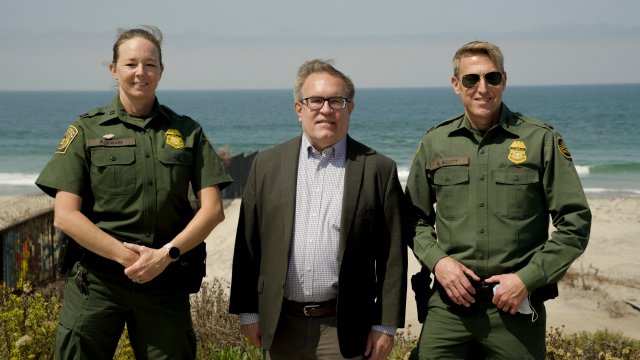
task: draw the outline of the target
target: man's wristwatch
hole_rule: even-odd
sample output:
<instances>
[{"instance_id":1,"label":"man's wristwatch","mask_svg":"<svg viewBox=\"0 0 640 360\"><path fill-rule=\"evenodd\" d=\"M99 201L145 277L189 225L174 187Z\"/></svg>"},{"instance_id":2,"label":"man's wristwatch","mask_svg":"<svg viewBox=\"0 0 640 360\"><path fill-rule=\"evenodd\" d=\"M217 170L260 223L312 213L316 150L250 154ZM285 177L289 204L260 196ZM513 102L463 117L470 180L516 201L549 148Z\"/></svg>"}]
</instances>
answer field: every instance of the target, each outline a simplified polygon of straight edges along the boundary
<instances>
[{"instance_id":1,"label":"man's wristwatch","mask_svg":"<svg viewBox=\"0 0 640 360\"><path fill-rule=\"evenodd\" d=\"M175 247L172 243L169 243L165 245L164 248L168 249L168 255L172 262L173 262L177 261L180 257L181 253L179 248Z\"/></svg>"}]
</instances>

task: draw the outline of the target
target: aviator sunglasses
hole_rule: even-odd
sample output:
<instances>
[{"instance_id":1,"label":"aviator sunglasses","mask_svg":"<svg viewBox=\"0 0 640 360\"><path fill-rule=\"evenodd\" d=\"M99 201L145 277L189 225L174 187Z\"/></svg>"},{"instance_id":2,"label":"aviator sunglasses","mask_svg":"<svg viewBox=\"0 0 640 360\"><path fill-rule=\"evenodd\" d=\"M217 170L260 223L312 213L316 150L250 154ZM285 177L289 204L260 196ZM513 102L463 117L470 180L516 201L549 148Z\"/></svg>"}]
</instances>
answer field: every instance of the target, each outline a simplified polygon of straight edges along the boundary
<instances>
[{"instance_id":1,"label":"aviator sunglasses","mask_svg":"<svg viewBox=\"0 0 640 360\"><path fill-rule=\"evenodd\" d=\"M479 83L481 78L485 79L486 83L492 86L496 86L502 83L502 73L497 71L487 73L483 76L476 74L467 74L461 77L461 81L462 85L466 88L471 88L477 86Z\"/></svg>"}]
</instances>

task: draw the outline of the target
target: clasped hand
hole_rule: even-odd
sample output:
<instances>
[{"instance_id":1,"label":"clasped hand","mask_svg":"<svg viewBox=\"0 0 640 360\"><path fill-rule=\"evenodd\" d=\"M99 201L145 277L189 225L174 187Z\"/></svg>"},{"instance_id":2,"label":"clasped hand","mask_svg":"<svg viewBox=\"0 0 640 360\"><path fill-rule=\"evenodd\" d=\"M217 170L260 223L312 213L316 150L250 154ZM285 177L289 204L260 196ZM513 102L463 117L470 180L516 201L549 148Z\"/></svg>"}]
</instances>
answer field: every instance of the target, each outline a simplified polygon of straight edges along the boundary
<instances>
[{"instance_id":1,"label":"clasped hand","mask_svg":"<svg viewBox=\"0 0 640 360\"><path fill-rule=\"evenodd\" d=\"M450 257L446 257L439 260L434 267L434 271L436 279L444 289L451 300L456 304L468 307L475 302L474 296L476 292L469 279L476 281L482 280L471 270L458 261ZM492 276L484 280L487 283L500 284L493 297L492 301L497 307L503 311L515 314L522 303L528 295L528 291L519 277L513 273Z\"/></svg>"},{"instance_id":2,"label":"clasped hand","mask_svg":"<svg viewBox=\"0 0 640 360\"><path fill-rule=\"evenodd\" d=\"M129 250L138 254L138 257L136 261L126 266L124 271L126 276L133 281L139 283L144 283L150 281L163 272L170 262L165 249L155 249L140 245L129 243L124 243L124 246Z\"/></svg>"}]
</instances>

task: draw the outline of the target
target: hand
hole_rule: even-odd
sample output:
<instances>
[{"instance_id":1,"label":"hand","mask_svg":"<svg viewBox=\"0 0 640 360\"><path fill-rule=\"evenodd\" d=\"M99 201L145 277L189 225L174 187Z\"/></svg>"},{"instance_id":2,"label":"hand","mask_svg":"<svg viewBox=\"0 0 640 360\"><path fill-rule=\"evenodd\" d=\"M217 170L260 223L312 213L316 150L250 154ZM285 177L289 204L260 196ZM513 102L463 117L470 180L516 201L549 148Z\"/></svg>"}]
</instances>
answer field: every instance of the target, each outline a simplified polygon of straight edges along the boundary
<instances>
[{"instance_id":1,"label":"hand","mask_svg":"<svg viewBox=\"0 0 640 360\"><path fill-rule=\"evenodd\" d=\"M468 307L475 302L474 296L475 290L468 278L469 277L476 281L480 281L480 278L470 269L466 267L461 263L450 257L446 257L439 260L434 267L435 278L444 289L449 297L454 303Z\"/></svg>"},{"instance_id":2,"label":"hand","mask_svg":"<svg viewBox=\"0 0 640 360\"><path fill-rule=\"evenodd\" d=\"M383 360L387 358L391 351L393 347L394 341L394 336L384 333L376 331L371 331L368 336L366 348L364 356L372 360Z\"/></svg>"},{"instance_id":3,"label":"hand","mask_svg":"<svg viewBox=\"0 0 640 360\"><path fill-rule=\"evenodd\" d=\"M494 275L484 281L488 283L499 283L500 285L493 297L492 302L500 309L511 314L516 314L519 308L528 295L528 291L518 275L511 273L509 274Z\"/></svg>"},{"instance_id":4,"label":"hand","mask_svg":"<svg viewBox=\"0 0 640 360\"><path fill-rule=\"evenodd\" d=\"M248 324L240 325L240 330L241 334L247 338L251 344L257 347L261 348L261 339L259 327L259 323Z\"/></svg>"},{"instance_id":5,"label":"hand","mask_svg":"<svg viewBox=\"0 0 640 360\"><path fill-rule=\"evenodd\" d=\"M140 283L144 283L150 281L164 271L171 261L167 255L167 250L163 248L159 249L155 249L131 243L124 243L126 248L139 254L139 257L137 261L131 265L125 268L125 275L135 282Z\"/></svg>"}]
</instances>

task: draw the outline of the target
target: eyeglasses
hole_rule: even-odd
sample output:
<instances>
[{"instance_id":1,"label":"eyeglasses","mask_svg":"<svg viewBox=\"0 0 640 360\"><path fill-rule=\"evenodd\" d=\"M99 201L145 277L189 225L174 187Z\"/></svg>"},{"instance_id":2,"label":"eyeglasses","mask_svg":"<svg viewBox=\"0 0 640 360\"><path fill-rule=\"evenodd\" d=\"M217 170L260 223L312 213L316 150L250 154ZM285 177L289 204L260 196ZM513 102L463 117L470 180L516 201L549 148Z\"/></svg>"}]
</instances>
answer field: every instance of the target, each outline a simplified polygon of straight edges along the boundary
<instances>
[{"instance_id":1,"label":"eyeglasses","mask_svg":"<svg viewBox=\"0 0 640 360\"><path fill-rule=\"evenodd\" d=\"M492 86L496 86L501 84L503 79L502 73L497 71L487 73L483 76L476 74L467 74L461 77L461 81L462 85L466 88L471 88L477 86L479 83L481 78L485 79L486 83Z\"/></svg>"},{"instance_id":2,"label":"eyeglasses","mask_svg":"<svg viewBox=\"0 0 640 360\"><path fill-rule=\"evenodd\" d=\"M330 108L334 110L341 110L345 108L347 104L351 101L346 98L338 97L326 98L314 96L315 97L311 97L305 98L299 101L304 104L311 110L319 110L324 106L325 102L328 102Z\"/></svg>"}]
</instances>

